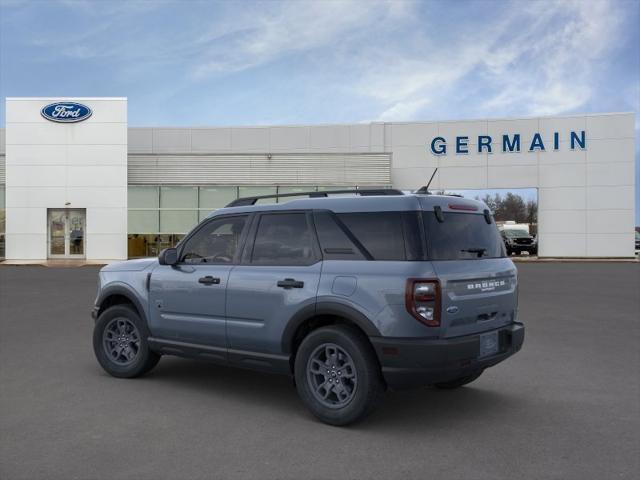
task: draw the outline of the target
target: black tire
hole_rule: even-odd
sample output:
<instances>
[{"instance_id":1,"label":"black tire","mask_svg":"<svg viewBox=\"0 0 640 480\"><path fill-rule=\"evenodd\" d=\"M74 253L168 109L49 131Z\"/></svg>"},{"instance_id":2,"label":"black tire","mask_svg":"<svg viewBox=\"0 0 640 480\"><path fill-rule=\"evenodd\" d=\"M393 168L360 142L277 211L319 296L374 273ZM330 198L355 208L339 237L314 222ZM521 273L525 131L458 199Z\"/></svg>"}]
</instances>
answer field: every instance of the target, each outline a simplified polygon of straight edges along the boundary
<instances>
[{"instance_id":1,"label":"black tire","mask_svg":"<svg viewBox=\"0 0 640 480\"><path fill-rule=\"evenodd\" d=\"M147 340L149 336L149 329L133 307L126 305L113 305L100 314L94 327L93 338L94 352L99 363L106 372L115 377L122 378L132 378L140 376L150 371L159 361L160 355L150 350ZM119 335L119 324L125 325L122 343L118 345L118 337L112 339L111 335ZM115 347L111 355L107 350L107 344ZM116 348L125 353L118 354L114 359ZM131 340L124 340L125 337Z\"/></svg>"},{"instance_id":2,"label":"black tire","mask_svg":"<svg viewBox=\"0 0 640 480\"><path fill-rule=\"evenodd\" d=\"M456 389L468 384L474 381L480 377L484 370L479 371L459 378L451 381L438 383L434 384L433 386L439 389Z\"/></svg>"},{"instance_id":3,"label":"black tire","mask_svg":"<svg viewBox=\"0 0 640 480\"><path fill-rule=\"evenodd\" d=\"M342 426L361 420L373 411L382 397L385 388L378 362L373 349L364 335L354 328L344 325L337 325L320 328L311 332L304 338L297 352L295 360L295 377L297 391L303 402L315 416L323 422L331 425ZM322 385L319 390L313 386L323 382L330 388L324 388L325 393L333 389L326 400L320 400ZM324 352L327 360L321 368L323 373L314 373L316 368L323 364L319 358ZM335 348L337 354L330 358L326 351ZM344 365L336 370L331 366L332 361ZM345 377L336 377L336 373L342 371ZM343 394L346 398L341 400L338 395ZM337 382L329 386L328 381ZM327 367L327 375L323 374ZM332 406L328 404L336 400Z\"/></svg>"}]
</instances>

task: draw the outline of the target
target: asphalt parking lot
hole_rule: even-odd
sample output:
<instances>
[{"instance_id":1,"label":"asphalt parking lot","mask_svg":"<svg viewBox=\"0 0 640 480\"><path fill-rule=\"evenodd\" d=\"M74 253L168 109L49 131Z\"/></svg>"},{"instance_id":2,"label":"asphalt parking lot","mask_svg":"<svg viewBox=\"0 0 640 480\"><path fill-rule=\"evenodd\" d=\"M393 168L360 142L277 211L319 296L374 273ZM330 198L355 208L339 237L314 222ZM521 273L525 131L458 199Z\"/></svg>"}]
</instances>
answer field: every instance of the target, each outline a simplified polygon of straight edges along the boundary
<instances>
[{"instance_id":1,"label":"asphalt parking lot","mask_svg":"<svg viewBox=\"0 0 640 480\"><path fill-rule=\"evenodd\" d=\"M0 479L183 479L240 478L273 479L471 478L475 479L528 478L588 479L637 478L640 467L640 265L631 263L520 263L520 314L528 329L524 347L516 357L486 372L476 383L456 391L419 390L389 393L378 411L363 423L347 428L329 427L314 420L303 407L288 379L166 356L149 376L134 380L119 380L106 375L95 361L91 346L92 322L88 314L95 295L97 268L0 267Z\"/></svg>"}]
</instances>

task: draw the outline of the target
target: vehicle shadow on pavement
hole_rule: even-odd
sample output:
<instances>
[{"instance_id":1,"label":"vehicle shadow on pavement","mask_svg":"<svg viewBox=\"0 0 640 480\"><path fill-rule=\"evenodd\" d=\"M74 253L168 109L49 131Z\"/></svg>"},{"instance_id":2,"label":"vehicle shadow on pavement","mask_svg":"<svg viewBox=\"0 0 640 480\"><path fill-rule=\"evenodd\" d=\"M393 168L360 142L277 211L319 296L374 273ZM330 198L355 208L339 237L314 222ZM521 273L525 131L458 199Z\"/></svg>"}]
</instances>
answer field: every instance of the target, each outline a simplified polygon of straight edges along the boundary
<instances>
[{"instance_id":1,"label":"vehicle shadow on pavement","mask_svg":"<svg viewBox=\"0 0 640 480\"><path fill-rule=\"evenodd\" d=\"M489 417L500 417L508 406L521 405L521 398L517 398L510 392L500 392L488 389L480 379L475 383L453 390L442 390L428 387L396 392L387 392L378 409L362 426L364 430L376 430L381 428L392 427L396 430L408 427L412 429L419 428L443 428L466 424L471 421L481 419L485 420Z\"/></svg>"},{"instance_id":2,"label":"vehicle shadow on pavement","mask_svg":"<svg viewBox=\"0 0 640 480\"><path fill-rule=\"evenodd\" d=\"M506 408L515 405L522 405L522 399L511 392L490 391L480 378L477 383L454 390L440 390L427 387L395 392L388 390L374 413L363 421L351 427L360 430L377 430L391 428L396 431L405 428L436 428L466 423L477 418L500 417ZM299 417L303 421L316 421L303 405L290 378L283 376L263 373L237 368L221 366L211 363L191 359L163 358L156 368L144 378L155 383L163 383L163 387L180 389L230 398L239 408L266 407Z\"/></svg>"}]
</instances>

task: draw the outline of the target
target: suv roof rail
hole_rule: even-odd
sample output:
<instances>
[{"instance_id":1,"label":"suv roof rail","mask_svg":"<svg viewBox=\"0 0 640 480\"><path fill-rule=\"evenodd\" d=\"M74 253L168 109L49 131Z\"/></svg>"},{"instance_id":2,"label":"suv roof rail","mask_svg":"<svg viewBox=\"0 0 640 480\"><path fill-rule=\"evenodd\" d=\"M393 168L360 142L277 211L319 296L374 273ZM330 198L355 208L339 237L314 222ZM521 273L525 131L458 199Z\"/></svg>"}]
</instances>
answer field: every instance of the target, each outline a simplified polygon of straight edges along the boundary
<instances>
[{"instance_id":1,"label":"suv roof rail","mask_svg":"<svg viewBox=\"0 0 640 480\"><path fill-rule=\"evenodd\" d=\"M310 198L325 198L332 194L344 194L351 193L362 196L392 196L405 195L402 191L395 189L348 189L344 190L314 191L305 192L285 193L279 194L245 197L239 198L229 203L226 207L249 206L255 205L258 200L265 199L285 197L292 197L307 196Z\"/></svg>"}]
</instances>

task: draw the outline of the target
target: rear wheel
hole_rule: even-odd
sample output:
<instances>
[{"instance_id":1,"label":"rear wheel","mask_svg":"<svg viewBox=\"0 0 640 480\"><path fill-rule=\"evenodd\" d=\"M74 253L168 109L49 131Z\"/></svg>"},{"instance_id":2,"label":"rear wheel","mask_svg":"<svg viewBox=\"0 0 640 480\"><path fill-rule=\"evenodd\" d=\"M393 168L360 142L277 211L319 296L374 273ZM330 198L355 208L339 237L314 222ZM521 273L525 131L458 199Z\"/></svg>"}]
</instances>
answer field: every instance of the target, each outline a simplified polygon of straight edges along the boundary
<instances>
[{"instance_id":1,"label":"rear wheel","mask_svg":"<svg viewBox=\"0 0 640 480\"><path fill-rule=\"evenodd\" d=\"M381 373L374 352L364 336L356 330L347 326L340 325L321 328L310 333L302 342L298 350L295 361L295 372L296 386L301 399L313 414L323 422L333 425L345 425L358 421L373 411L384 391L384 385L381 378Z\"/></svg>"},{"instance_id":2,"label":"rear wheel","mask_svg":"<svg viewBox=\"0 0 640 480\"><path fill-rule=\"evenodd\" d=\"M94 328L93 337L94 352L99 363L110 375L121 378L133 378L144 374L151 370L159 361L160 355L150 350L148 344L149 331L145 323L133 308L127 305L115 305L108 308L99 316Z\"/></svg>"},{"instance_id":3,"label":"rear wheel","mask_svg":"<svg viewBox=\"0 0 640 480\"><path fill-rule=\"evenodd\" d=\"M465 376L446 382L442 382L434 384L435 387L441 389L455 389L461 387L474 381L484 372L481 370Z\"/></svg>"}]
</instances>

